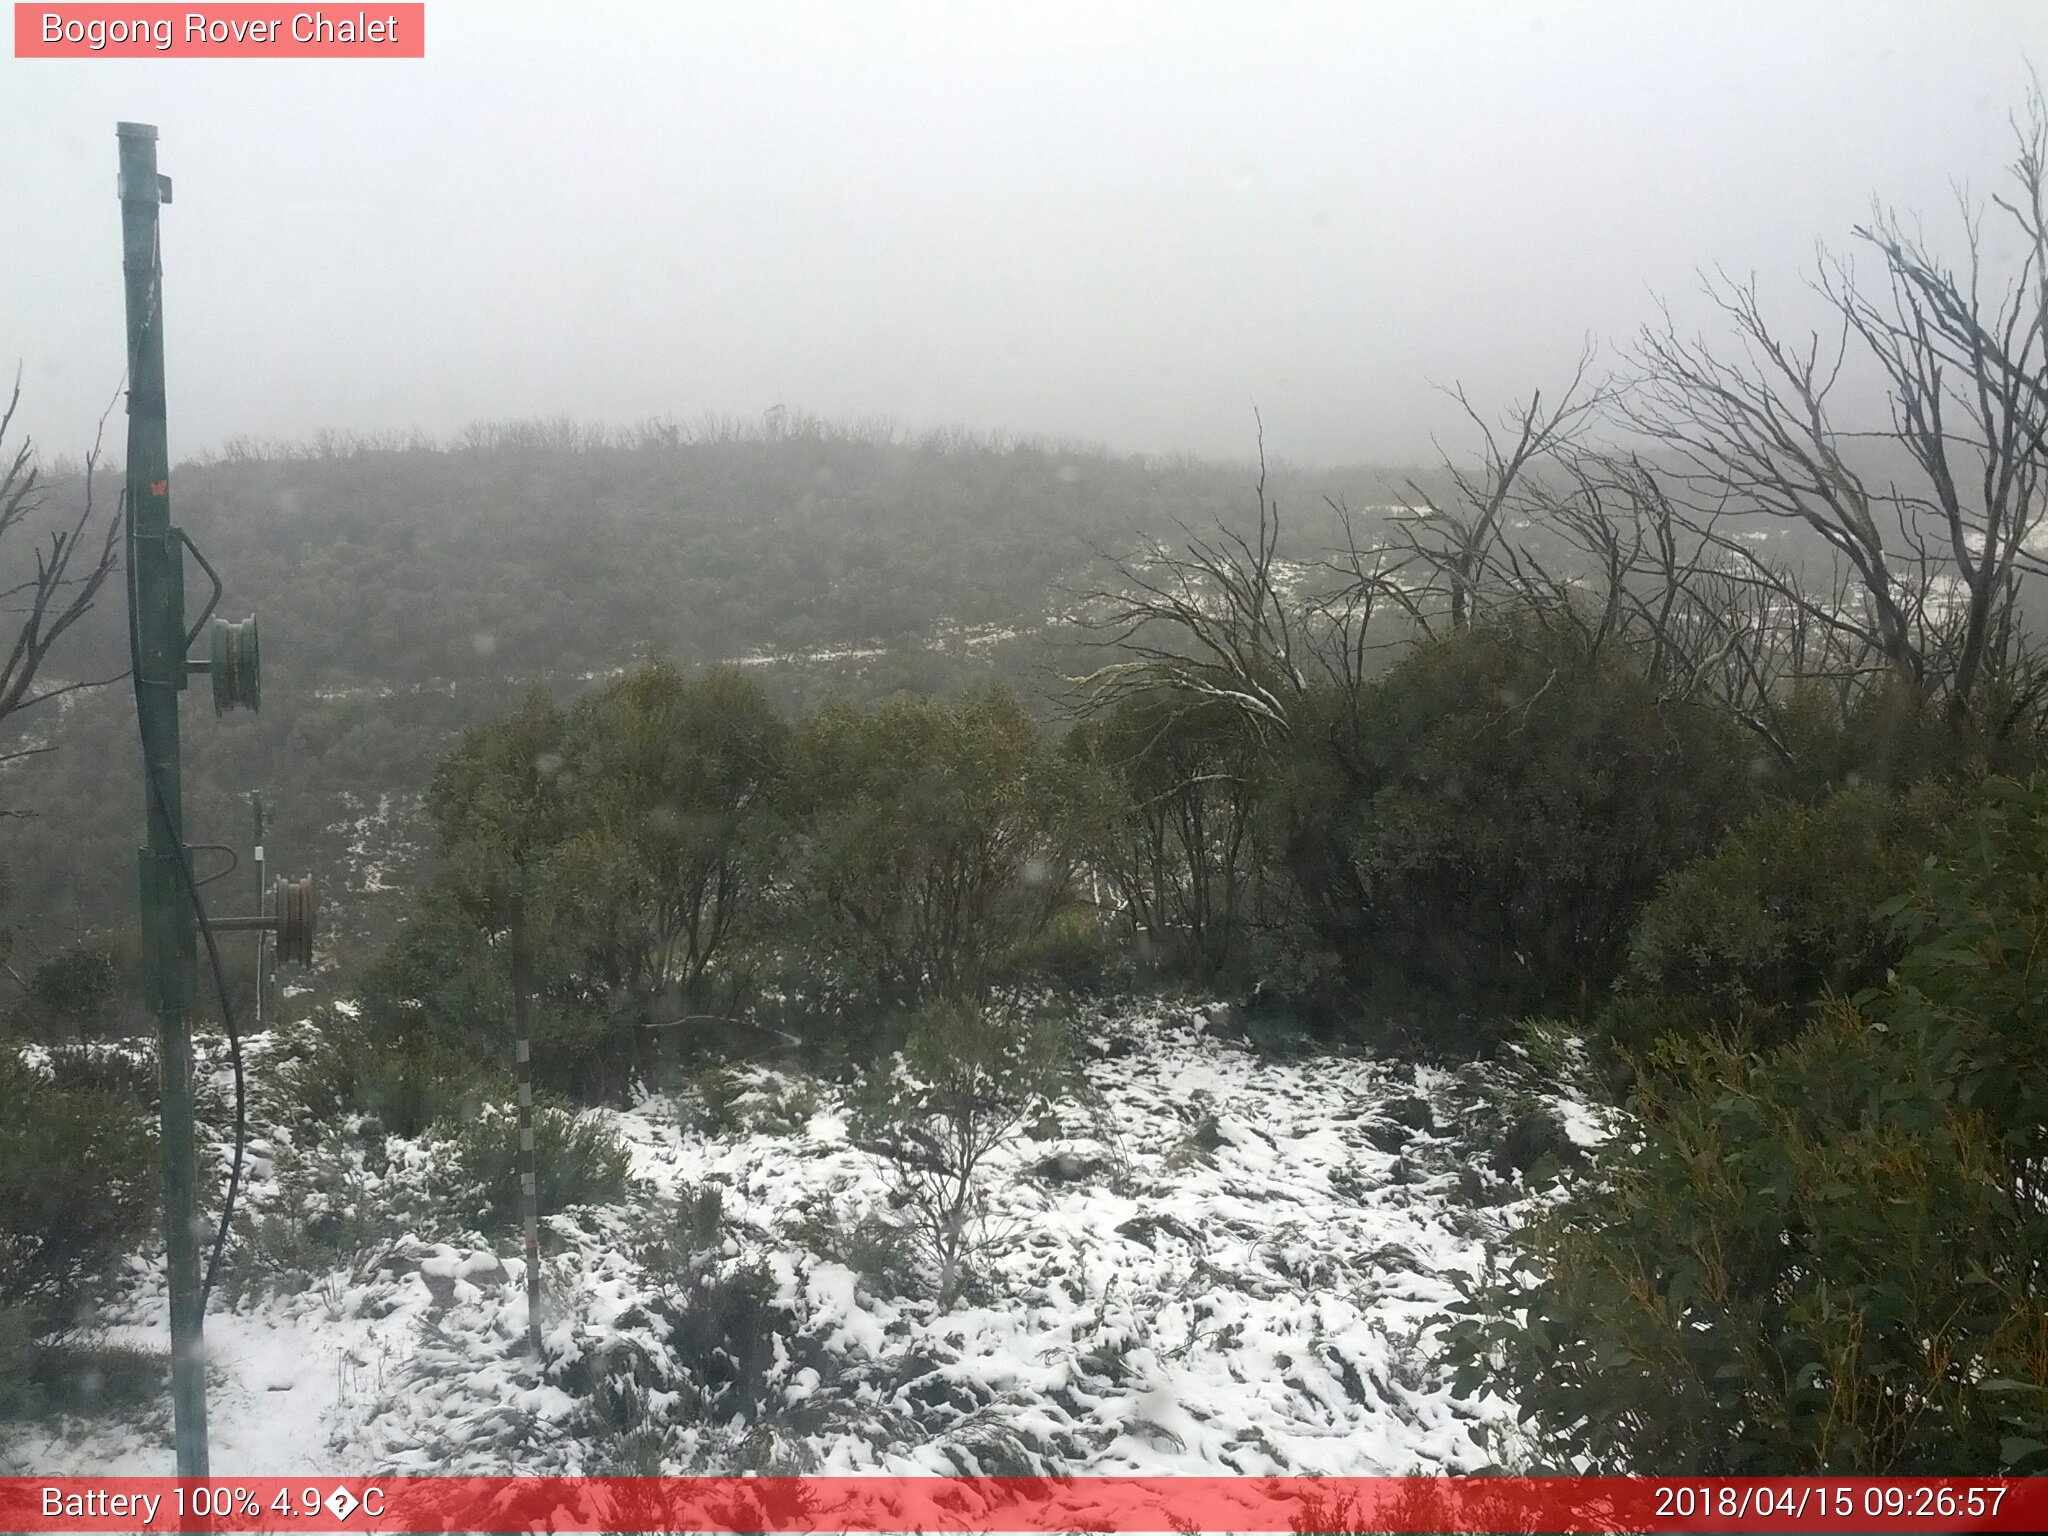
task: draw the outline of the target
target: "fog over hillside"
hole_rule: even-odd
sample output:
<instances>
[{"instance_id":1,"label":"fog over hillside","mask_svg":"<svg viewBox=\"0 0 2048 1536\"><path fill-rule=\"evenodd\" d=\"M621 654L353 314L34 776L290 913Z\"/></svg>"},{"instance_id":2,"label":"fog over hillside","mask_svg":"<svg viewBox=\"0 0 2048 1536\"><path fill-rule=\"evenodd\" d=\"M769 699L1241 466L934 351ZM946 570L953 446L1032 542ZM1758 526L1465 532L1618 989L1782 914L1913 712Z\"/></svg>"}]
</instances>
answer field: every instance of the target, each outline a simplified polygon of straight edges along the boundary
<instances>
[{"instance_id":1,"label":"fog over hillside","mask_svg":"<svg viewBox=\"0 0 2048 1536\"><path fill-rule=\"evenodd\" d=\"M1529 4L1161 4L722 3L669 7L435 0L425 60L350 64L183 59L12 62L0 114L12 219L38 237L0 250L0 291L22 294L0 352L25 366L30 427L50 448L79 448L119 383L121 347L111 123L155 121L180 199L165 225L173 444L181 452L323 430L456 432L472 421L564 416L600 424L789 410L1099 441L1124 450L1242 455L1250 405L1264 408L1276 450L1303 463L1411 462L1459 423L1427 384L1462 379L1491 401L1565 371L1584 337L1625 338L1666 294L1690 321L1696 267L1766 273L1774 300L1807 319L1797 278L1819 236L1840 241L1875 196L1936 215L1957 176L1986 179L2005 154L2008 114L2048 47L2048 17L2023 0L1737 3L1655 10L1608 0Z\"/></svg>"}]
</instances>

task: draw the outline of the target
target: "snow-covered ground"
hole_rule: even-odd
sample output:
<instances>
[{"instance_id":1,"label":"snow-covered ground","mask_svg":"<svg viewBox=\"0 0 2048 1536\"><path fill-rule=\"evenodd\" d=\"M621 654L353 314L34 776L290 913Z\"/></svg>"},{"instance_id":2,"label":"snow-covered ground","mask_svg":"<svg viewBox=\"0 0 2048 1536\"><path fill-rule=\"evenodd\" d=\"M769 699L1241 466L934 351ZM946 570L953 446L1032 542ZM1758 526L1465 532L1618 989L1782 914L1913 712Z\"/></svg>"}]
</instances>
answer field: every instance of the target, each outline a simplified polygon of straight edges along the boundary
<instances>
[{"instance_id":1,"label":"snow-covered ground","mask_svg":"<svg viewBox=\"0 0 2048 1536\"><path fill-rule=\"evenodd\" d=\"M625 1204L555 1214L545 1274L546 1371L525 1352L526 1302L517 1241L414 1226L326 1275L230 1303L217 1296L210 1315L212 1468L216 1474L636 1471L1370 1473L1474 1467L1484 1461L1473 1428L1512 1405L1453 1398L1433 1357L1442 1312L1527 1197L1465 1138L1506 1092L1491 1069L1422 1070L1352 1054L1258 1054L1220 1029L1226 1010L1155 1005L1087 1019L1086 1089L1001 1154L990 1180L989 1251L968 1297L945 1311L864 1270L859 1236L885 1217L886 1184L873 1157L848 1141L844 1103L830 1084L756 1071L715 1134L693 1098L653 1097L609 1117L630 1148L641 1190ZM171 1469L162 1417L141 1423L73 1422L0 1439L0 1472L141 1474ZM740 1294L751 1275L771 1334L756 1373L758 1412L729 1395L704 1412L704 1345L677 1324L706 1286ZM399 1210L435 1177L436 1145L391 1137L351 1174L358 1197ZM675 1229L680 1200L717 1189L724 1220L686 1275L646 1251L648 1238ZM139 1256L111 1333L118 1342L163 1343L161 1264ZM263 1124L251 1169L248 1220L289 1209L290 1132ZM1560 1118L1575 1142L1600 1133L1585 1107L1565 1102ZM251 1050L260 1075L274 1040Z\"/></svg>"}]
</instances>

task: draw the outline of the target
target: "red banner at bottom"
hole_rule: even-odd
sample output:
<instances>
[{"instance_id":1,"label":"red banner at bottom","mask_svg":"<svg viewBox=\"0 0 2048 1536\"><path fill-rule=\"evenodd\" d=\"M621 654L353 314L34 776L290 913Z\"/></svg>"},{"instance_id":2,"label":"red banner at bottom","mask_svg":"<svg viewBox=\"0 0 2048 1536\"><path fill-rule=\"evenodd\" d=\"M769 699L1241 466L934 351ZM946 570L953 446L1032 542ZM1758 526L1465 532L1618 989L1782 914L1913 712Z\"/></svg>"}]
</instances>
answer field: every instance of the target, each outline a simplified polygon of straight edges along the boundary
<instances>
[{"instance_id":1,"label":"red banner at bottom","mask_svg":"<svg viewBox=\"0 0 2048 1536\"><path fill-rule=\"evenodd\" d=\"M1594 1478L1245 1478L1157 1477L958 1478L872 1477L562 1478L0 1478L0 1531L17 1532L649 1532L1557 1532L2011 1532L2048 1530L2048 1479Z\"/></svg>"}]
</instances>

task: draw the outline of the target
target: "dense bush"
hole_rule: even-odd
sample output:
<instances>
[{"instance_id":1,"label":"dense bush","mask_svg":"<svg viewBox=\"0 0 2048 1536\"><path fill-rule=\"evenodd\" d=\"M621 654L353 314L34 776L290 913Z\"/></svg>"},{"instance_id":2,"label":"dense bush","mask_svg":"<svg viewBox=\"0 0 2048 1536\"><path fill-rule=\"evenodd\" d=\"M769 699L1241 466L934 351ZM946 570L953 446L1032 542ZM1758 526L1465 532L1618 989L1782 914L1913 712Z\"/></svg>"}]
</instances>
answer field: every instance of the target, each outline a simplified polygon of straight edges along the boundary
<instances>
[{"instance_id":1,"label":"dense bush","mask_svg":"<svg viewBox=\"0 0 2048 1536\"><path fill-rule=\"evenodd\" d=\"M1999 1152L2011 1162L2026 1207L2038 1211L2048 1190L2048 773L2038 773L2025 783L1999 777L1985 783L1978 806L1909 893L1888 905L1912 944L1896 969L1897 983L1882 1015L1892 1032L1937 1041L1961 1102L1993 1128Z\"/></svg>"},{"instance_id":2,"label":"dense bush","mask_svg":"<svg viewBox=\"0 0 2048 1536\"><path fill-rule=\"evenodd\" d=\"M1067 737L1066 752L1096 775L1097 784L1081 783L1077 818L1090 867L1107 882L1128 926L1129 941L1148 947L1147 959L1175 971L1213 977L1242 957L1258 894L1259 848L1255 830L1265 768L1259 744L1226 708L1184 700L1162 690L1128 697L1106 713L1081 723Z\"/></svg>"},{"instance_id":3,"label":"dense bush","mask_svg":"<svg viewBox=\"0 0 2048 1536\"><path fill-rule=\"evenodd\" d=\"M63 1093L98 1093L154 1119L160 1106L160 1078L153 1040L144 1045L137 1043L95 1045L82 1042L47 1048L42 1057L42 1070L54 1089ZM209 1085L195 1081L195 1097L202 1117L208 1112Z\"/></svg>"},{"instance_id":4,"label":"dense bush","mask_svg":"<svg viewBox=\"0 0 2048 1536\"><path fill-rule=\"evenodd\" d=\"M2048 1464L2048 1355L2039 1324L2048 1304L2048 1219L2041 1199L2048 1155L2048 775L2026 786L1994 780L1984 801L1898 906L1912 943L1886 991L1828 1005L1809 1029L1761 1057L1716 1039L1669 1039L1650 1058L1634 1093L1632 1128L1599 1151L1590 1177L1515 1239L1512 1271L1480 1299L1457 1335L1465 1387L1486 1384L1518 1400L1545 1460L1624 1473L2031 1473Z\"/></svg>"},{"instance_id":5,"label":"dense bush","mask_svg":"<svg viewBox=\"0 0 2048 1536\"><path fill-rule=\"evenodd\" d=\"M432 1039L486 1068L509 1072L513 1062L514 1038L508 929L490 927L442 890L431 889L421 895L398 939L378 956L365 975L362 992L364 1030L374 1042L397 1042L416 1036ZM618 1097L636 1071L639 1032L634 1022L607 1014L576 979L571 953L553 929L542 923L528 927L528 971L535 1002L531 1020L534 1079L544 1087L592 1103Z\"/></svg>"},{"instance_id":6,"label":"dense bush","mask_svg":"<svg viewBox=\"0 0 2048 1536\"><path fill-rule=\"evenodd\" d=\"M327 1033L309 1054L287 1067L287 1092L306 1113L320 1121L351 1114L363 1115L376 1132L418 1137L436 1119L466 1120L475 1116L484 1104L510 1096L511 1080L450 1045L425 1034L382 1040L357 1025Z\"/></svg>"},{"instance_id":7,"label":"dense bush","mask_svg":"<svg viewBox=\"0 0 2048 1536\"><path fill-rule=\"evenodd\" d=\"M1754 751L1730 719L1710 705L1660 700L1625 655L1579 653L1557 641L1507 628L1470 630L1421 644L1365 690L1355 711L1330 707L1321 747L1305 742L1288 769L1276 803L1283 859L1295 877L1311 928L1371 993L1423 1002L1433 1011L1586 1013L1619 971L1636 917L1666 875L1700 855L1754 796Z\"/></svg>"},{"instance_id":8,"label":"dense bush","mask_svg":"<svg viewBox=\"0 0 2048 1536\"><path fill-rule=\"evenodd\" d=\"M683 1417L724 1424L738 1417L750 1422L760 1419L775 1399L776 1367L787 1356L792 1322L789 1308L779 1300L776 1279L764 1264L726 1261L714 1253L701 1251L656 1277L663 1294L656 1311L665 1326L672 1360L681 1370L677 1408Z\"/></svg>"},{"instance_id":9,"label":"dense bush","mask_svg":"<svg viewBox=\"0 0 2048 1536\"><path fill-rule=\"evenodd\" d=\"M1601 1014L1601 1031L1618 1046L1641 1049L1669 1029L1740 1028L1762 1042L1778 1043L1799 1026L1808 1005L1828 990L1845 996L1880 982L1905 949L1903 932L1878 909L1904 892L1951 829L1959 806L1957 793L1930 781L1900 792L1867 785L1838 791L1815 804L1779 803L1759 812L1737 828L1709 855L1673 876L1644 910L1631 940L1622 995Z\"/></svg>"},{"instance_id":10,"label":"dense bush","mask_svg":"<svg viewBox=\"0 0 2048 1536\"><path fill-rule=\"evenodd\" d=\"M73 1328L153 1224L159 1190L152 1125L132 1100L97 1088L60 1089L10 1051L0 1050L0 1306L19 1307L37 1335L63 1334Z\"/></svg>"},{"instance_id":11,"label":"dense bush","mask_svg":"<svg viewBox=\"0 0 2048 1536\"><path fill-rule=\"evenodd\" d=\"M0 960L6 963L0 979L6 994L0 998L0 1034L56 1045L117 1039L148 1029L151 1021L137 1009L140 990L136 941L132 935L66 936L61 948L45 949L22 942L23 931L0 926ZM0 905L4 905L10 893L0 873Z\"/></svg>"},{"instance_id":12,"label":"dense bush","mask_svg":"<svg viewBox=\"0 0 2048 1536\"><path fill-rule=\"evenodd\" d=\"M588 1113L580 1115L552 1106L537 1106L534 1111L537 1181L540 1210L545 1215L571 1207L617 1204L632 1191L631 1153L603 1117ZM515 1110L495 1105L462 1122L442 1122L434 1133L450 1147L452 1196L464 1219L474 1221L481 1232L492 1235L519 1230L522 1218Z\"/></svg>"},{"instance_id":13,"label":"dense bush","mask_svg":"<svg viewBox=\"0 0 2048 1536\"><path fill-rule=\"evenodd\" d=\"M383 1250L404 1233L422 1228L439 1217L430 1187L416 1177L396 1176L383 1138L329 1139L306 1148L281 1148L276 1167L276 1188L258 1206L239 1215L220 1279L220 1292L235 1306L267 1293L298 1294L328 1279L338 1269L349 1269L371 1252Z\"/></svg>"},{"instance_id":14,"label":"dense bush","mask_svg":"<svg viewBox=\"0 0 2048 1536\"><path fill-rule=\"evenodd\" d=\"M74 1030L87 1029L104 1022L112 1007L121 978L114 954L105 945L85 944L62 951L39 964L29 977L29 996L37 1011L45 1018Z\"/></svg>"},{"instance_id":15,"label":"dense bush","mask_svg":"<svg viewBox=\"0 0 2048 1536\"><path fill-rule=\"evenodd\" d=\"M1659 697L1620 651L1593 653L1511 623L1425 642L1353 695L1310 689L1298 696L1284 752L1249 734L1230 711L1158 690L1134 694L1058 743L1008 691L827 706L785 730L750 682L728 673L691 681L660 665L628 673L565 716L538 693L516 714L471 733L438 772L432 798L443 869L366 989L372 1018L390 1033L423 1030L486 1060L503 1060L515 963L524 965L540 1079L592 1099L619 1092L656 1066L654 1025L680 1017L722 1039L731 1019L707 1017L713 979L771 963L775 990L814 1046L835 1033L818 1022L986 992L994 982L1037 974L1085 984L1109 974L1102 911L1119 913L1136 968L1209 978L1242 965L1312 991L1346 981L1382 1003L1494 1020L1529 1011L1584 1013L1611 985L1638 911L1664 877L1701 854L1756 794L1755 750L1715 707Z\"/></svg>"},{"instance_id":16,"label":"dense bush","mask_svg":"<svg viewBox=\"0 0 2048 1536\"><path fill-rule=\"evenodd\" d=\"M502 956L493 950L494 935L444 892L431 888L416 896L398 937L375 957L363 976L360 990L364 1025L377 1036L392 1037L420 1033L449 1044L475 1060L493 1065L510 1062L510 986Z\"/></svg>"},{"instance_id":17,"label":"dense bush","mask_svg":"<svg viewBox=\"0 0 2048 1536\"><path fill-rule=\"evenodd\" d=\"M87 1333L54 1343L38 1337L38 1328L27 1309L0 1303L0 1420L41 1418L61 1414L89 1414L118 1408L135 1409L158 1400L168 1371L165 1356L127 1346L113 1345Z\"/></svg>"},{"instance_id":18,"label":"dense bush","mask_svg":"<svg viewBox=\"0 0 2048 1536\"><path fill-rule=\"evenodd\" d=\"M2014 1200L1989 1126L1956 1104L1950 1068L1839 1005L1823 1022L1761 1061L1718 1041L1671 1042L1634 1100L1637 1129L1601 1152L1591 1181L1563 1206L1536 1217L1517 1253L1542 1279L1501 1283L1462 1334L1466 1390L1485 1384L1520 1403L1546 1464L1642 1473L1985 1473L2019 1460L2007 1440L2041 1439L2048 1426L2048 1358L2036 1335L2048 1288L2048 1224Z\"/></svg>"},{"instance_id":19,"label":"dense bush","mask_svg":"<svg viewBox=\"0 0 2048 1536\"><path fill-rule=\"evenodd\" d=\"M2034 704L2013 694L2013 680L2001 680L1983 691L1976 708L1958 717L1909 680L1884 674L1850 691L1811 680L1792 685L1784 712L1795 759L1791 774L1793 791L1810 800L1839 785L1869 784L1899 793L1929 780L1969 783L1994 775L2023 775L2041 761L2047 719Z\"/></svg>"},{"instance_id":20,"label":"dense bush","mask_svg":"<svg viewBox=\"0 0 2048 1536\"><path fill-rule=\"evenodd\" d=\"M567 722L560 772L567 810L563 842L548 858L546 921L573 954L575 972L613 1008L625 1007L647 1024L732 1004L745 993L745 950L758 935L768 891L781 863L780 797L788 759L788 730L756 683L732 669L689 680L672 667L656 663L633 670L579 703Z\"/></svg>"},{"instance_id":21,"label":"dense bush","mask_svg":"<svg viewBox=\"0 0 2048 1536\"><path fill-rule=\"evenodd\" d=\"M650 665L626 674L564 714L537 691L516 714L470 732L441 765L430 797L441 872L415 902L406 929L375 966L366 991L372 1019L389 1032L425 1031L485 1060L503 1060L510 1047L514 968L536 1004L531 1026L537 1077L589 1101L618 1096L655 1063L652 1027L734 1004L745 991L750 956L785 841L776 834L788 732L755 684L730 671L689 680L667 666Z\"/></svg>"},{"instance_id":22,"label":"dense bush","mask_svg":"<svg viewBox=\"0 0 2048 1536\"><path fill-rule=\"evenodd\" d=\"M1099 994L1134 985L1139 975L1130 932L1087 900L1071 900L1058 907L1040 930L1016 943L993 963L992 973L1000 987L1049 988L1068 994Z\"/></svg>"},{"instance_id":23,"label":"dense bush","mask_svg":"<svg viewBox=\"0 0 2048 1536\"><path fill-rule=\"evenodd\" d=\"M949 701L903 698L864 711L840 704L801 721L796 736L795 805L804 844L791 875L809 921L805 936L839 985L870 1001L897 1004L979 992L1001 960L1041 932L1059 903L1070 873L1061 817L1069 768L1013 694L995 688Z\"/></svg>"},{"instance_id":24,"label":"dense bush","mask_svg":"<svg viewBox=\"0 0 2048 1536\"><path fill-rule=\"evenodd\" d=\"M1103 948L1086 911L1067 900L1084 766L1061 752L1015 695L995 688L949 700L898 698L866 711L841 702L785 727L753 684L730 671L690 680L663 666L629 672L565 716L538 692L515 714L471 732L441 766L431 798L442 868L365 982L366 1020L380 1039L433 1038L485 1063L503 1064L510 1049L515 969L524 974L537 1080L590 1102L617 1096L682 1055L748 1028L743 1006L754 966L771 966L782 1010L813 1025L940 996L976 996L1001 979L1100 972ZM809 1044L828 1046L838 1030L812 1027ZM1053 942L1042 942L1056 914L1067 918Z\"/></svg>"}]
</instances>

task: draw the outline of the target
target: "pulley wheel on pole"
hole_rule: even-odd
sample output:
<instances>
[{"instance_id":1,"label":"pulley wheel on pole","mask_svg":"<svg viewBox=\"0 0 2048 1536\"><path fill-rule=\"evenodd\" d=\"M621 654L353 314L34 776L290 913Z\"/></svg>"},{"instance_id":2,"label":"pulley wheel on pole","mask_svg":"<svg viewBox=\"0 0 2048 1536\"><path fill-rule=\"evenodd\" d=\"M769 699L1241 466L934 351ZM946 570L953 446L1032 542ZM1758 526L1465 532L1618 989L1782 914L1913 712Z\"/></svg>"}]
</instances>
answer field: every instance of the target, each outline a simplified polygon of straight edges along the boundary
<instances>
[{"instance_id":1,"label":"pulley wheel on pole","mask_svg":"<svg viewBox=\"0 0 2048 1536\"><path fill-rule=\"evenodd\" d=\"M310 966L312 962L312 943L316 917L315 887L311 876L299 881L280 881L276 888L275 915L276 957L281 962Z\"/></svg>"},{"instance_id":2,"label":"pulley wheel on pole","mask_svg":"<svg viewBox=\"0 0 2048 1536\"><path fill-rule=\"evenodd\" d=\"M260 708L260 653L256 617L252 616L238 623L216 618L212 625L209 671L212 681L216 714L244 707L254 712Z\"/></svg>"}]
</instances>

